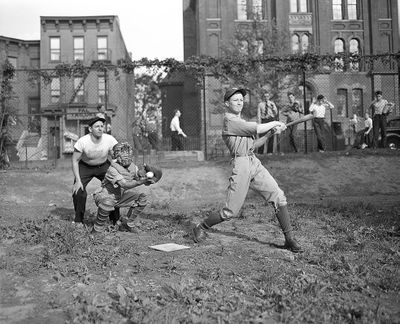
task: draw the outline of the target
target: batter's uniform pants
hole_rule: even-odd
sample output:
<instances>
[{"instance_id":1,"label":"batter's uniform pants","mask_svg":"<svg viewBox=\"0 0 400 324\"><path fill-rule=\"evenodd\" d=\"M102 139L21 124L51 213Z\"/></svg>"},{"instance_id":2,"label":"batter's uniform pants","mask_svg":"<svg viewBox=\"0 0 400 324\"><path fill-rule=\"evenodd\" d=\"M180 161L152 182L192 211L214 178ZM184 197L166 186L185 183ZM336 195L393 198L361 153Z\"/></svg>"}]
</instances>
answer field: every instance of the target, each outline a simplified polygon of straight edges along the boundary
<instances>
[{"instance_id":1,"label":"batter's uniform pants","mask_svg":"<svg viewBox=\"0 0 400 324\"><path fill-rule=\"evenodd\" d=\"M251 155L247 156L237 156L232 159L232 173L229 179L229 184L227 190L226 203L220 213L222 220L228 220L238 215L240 210L243 205L249 189L250 188L257 192L263 197L265 201L272 204L276 211L279 206L287 205L287 201L284 192L281 190L276 181L255 155Z\"/></svg>"}]
</instances>

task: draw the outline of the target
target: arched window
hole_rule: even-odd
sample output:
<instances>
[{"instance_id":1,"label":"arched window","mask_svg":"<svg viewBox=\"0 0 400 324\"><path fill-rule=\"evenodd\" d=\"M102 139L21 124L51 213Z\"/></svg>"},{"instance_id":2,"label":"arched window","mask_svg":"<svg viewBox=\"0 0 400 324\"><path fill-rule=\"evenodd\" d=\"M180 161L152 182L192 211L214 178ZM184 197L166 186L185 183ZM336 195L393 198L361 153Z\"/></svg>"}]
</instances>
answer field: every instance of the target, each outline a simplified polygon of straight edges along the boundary
<instances>
[{"instance_id":1,"label":"arched window","mask_svg":"<svg viewBox=\"0 0 400 324\"><path fill-rule=\"evenodd\" d=\"M297 34L294 34L291 38L292 42L291 40L292 53L298 53L300 48L300 44L299 37Z\"/></svg>"},{"instance_id":2,"label":"arched window","mask_svg":"<svg viewBox=\"0 0 400 324\"><path fill-rule=\"evenodd\" d=\"M262 40L254 40L252 43L253 51L255 55L262 55L264 50L264 44Z\"/></svg>"},{"instance_id":3,"label":"arched window","mask_svg":"<svg viewBox=\"0 0 400 324\"><path fill-rule=\"evenodd\" d=\"M305 34L303 36L302 34L301 41L301 49L302 53L304 53L308 52L309 44L309 36Z\"/></svg>"},{"instance_id":4,"label":"arched window","mask_svg":"<svg viewBox=\"0 0 400 324\"><path fill-rule=\"evenodd\" d=\"M360 45L359 40L355 39L351 39L349 48L350 54L360 54ZM359 62L357 61L353 61L351 62L350 63L350 70L353 71L359 71Z\"/></svg>"},{"instance_id":5,"label":"arched window","mask_svg":"<svg viewBox=\"0 0 400 324\"><path fill-rule=\"evenodd\" d=\"M344 53L345 49L344 42L342 39L336 39L334 45L334 51L337 55L338 54ZM343 71L344 69L344 62L343 58L336 58L335 61L335 70L338 71Z\"/></svg>"}]
</instances>

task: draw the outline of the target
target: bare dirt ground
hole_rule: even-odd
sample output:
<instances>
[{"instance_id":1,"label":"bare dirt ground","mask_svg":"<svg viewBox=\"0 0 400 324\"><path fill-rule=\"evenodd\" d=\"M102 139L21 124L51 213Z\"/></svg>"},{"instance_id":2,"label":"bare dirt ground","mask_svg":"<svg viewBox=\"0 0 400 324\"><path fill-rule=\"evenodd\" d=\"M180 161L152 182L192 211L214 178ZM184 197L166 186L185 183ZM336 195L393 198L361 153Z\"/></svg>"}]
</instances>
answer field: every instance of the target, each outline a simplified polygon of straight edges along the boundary
<instances>
[{"instance_id":1,"label":"bare dirt ground","mask_svg":"<svg viewBox=\"0 0 400 324\"><path fill-rule=\"evenodd\" d=\"M151 187L146 187L151 202L143 216L137 219L137 233L111 232L99 237L91 237L87 231L74 228L69 222L74 218L71 196L72 174L70 169L44 170L9 170L0 173L0 234L0 323L278 323L299 322L400 323L400 239L400 153L392 151L353 151L348 154L342 153L273 156L263 161L287 195L296 235L307 251L298 256L282 249L283 239L271 208L251 191L239 219L217 225L205 244L193 244L187 233L192 225L209 213L217 211L223 204L230 169L228 159L210 162L163 164L163 180ZM148 246L170 242L187 245L189 249L167 253L153 250ZM95 217L96 206L89 194L87 215L89 221ZM98 187L99 182L95 180L87 187L90 195Z\"/></svg>"}]
</instances>

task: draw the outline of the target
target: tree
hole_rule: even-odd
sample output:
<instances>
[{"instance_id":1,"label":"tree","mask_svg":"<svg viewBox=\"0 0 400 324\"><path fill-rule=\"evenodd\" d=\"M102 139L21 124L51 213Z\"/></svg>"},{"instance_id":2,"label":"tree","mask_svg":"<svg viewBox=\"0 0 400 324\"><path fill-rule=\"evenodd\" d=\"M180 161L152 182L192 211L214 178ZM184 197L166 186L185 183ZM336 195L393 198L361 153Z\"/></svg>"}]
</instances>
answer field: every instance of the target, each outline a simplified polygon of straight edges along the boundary
<instances>
[{"instance_id":1,"label":"tree","mask_svg":"<svg viewBox=\"0 0 400 324\"><path fill-rule=\"evenodd\" d=\"M256 114L256 109L257 103L262 96L262 92L269 88L274 94L274 99L278 104L281 100L281 95L289 89L295 88L298 83L298 75L285 73L280 68L276 58L285 57L290 51L290 34L287 28L282 28L273 20L268 22L255 19L249 24L238 26L230 43L222 47L223 57L230 58L238 63L236 68L232 67L232 72L227 75L230 83L247 88L251 91L253 101L245 106L243 110L243 115L248 118L253 118Z\"/></svg>"}]
</instances>

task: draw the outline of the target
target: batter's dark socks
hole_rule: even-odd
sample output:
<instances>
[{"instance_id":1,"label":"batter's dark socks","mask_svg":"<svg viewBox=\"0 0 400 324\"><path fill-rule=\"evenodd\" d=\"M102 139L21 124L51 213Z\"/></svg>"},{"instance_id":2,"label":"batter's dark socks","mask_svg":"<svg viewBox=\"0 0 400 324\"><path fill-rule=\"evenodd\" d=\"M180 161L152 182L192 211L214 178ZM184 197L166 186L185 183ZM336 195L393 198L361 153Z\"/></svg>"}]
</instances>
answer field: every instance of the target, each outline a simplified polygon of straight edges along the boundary
<instances>
[{"instance_id":1,"label":"batter's dark socks","mask_svg":"<svg viewBox=\"0 0 400 324\"><path fill-rule=\"evenodd\" d=\"M277 218L283 233L284 233L285 236L290 235L291 230L292 230L290 221L290 217L288 212L287 205L283 205L285 206L279 206L276 214Z\"/></svg>"},{"instance_id":2,"label":"batter's dark socks","mask_svg":"<svg viewBox=\"0 0 400 324\"><path fill-rule=\"evenodd\" d=\"M206 229L207 229L213 226L222 222L223 222L223 220L220 215L219 213L214 213L210 215L209 215L201 224L202 227Z\"/></svg>"}]
</instances>

